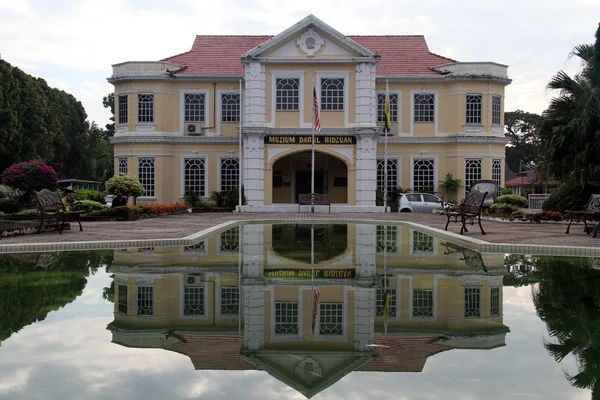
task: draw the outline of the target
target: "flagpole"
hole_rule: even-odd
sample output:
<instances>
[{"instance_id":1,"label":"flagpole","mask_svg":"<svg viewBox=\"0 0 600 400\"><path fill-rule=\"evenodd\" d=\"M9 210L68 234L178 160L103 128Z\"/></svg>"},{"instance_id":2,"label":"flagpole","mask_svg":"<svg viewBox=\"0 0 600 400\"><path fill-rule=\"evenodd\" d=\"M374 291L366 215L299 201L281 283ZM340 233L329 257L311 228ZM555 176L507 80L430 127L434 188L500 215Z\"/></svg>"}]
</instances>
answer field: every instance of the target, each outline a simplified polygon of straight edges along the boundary
<instances>
[{"instance_id":1,"label":"flagpole","mask_svg":"<svg viewBox=\"0 0 600 400\"><path fill-rule=\"evenodd\" d=\"M384 337L388 336L387 335L387 312L389 312L389 307L387 307L388 298L387 287L387 248L388 244L387 229L387 225L384 225Z\"/></svg>"},{"instance_id":2,"label":"flagpole","mask_svg":"<svg viewBox=\"0 0 600 400\"><path fill-rule=\"evenodd\" d=\"M238 312L238 333L241 337L241 316L243 308L243 300L241 283L242 271L242 254L243 232L243 225L240 225L238 229L239 229L238 235L238 290L240 302Z\"/></svg>"},{"instance_id":3,"label":"flagpole","mask_svg":"<svg viewBox=\"0 0 600 400\"><path fill-rule=\"evenodd\" d=\"M311 136L311 212L314 213L314 203L315 183L314 179L315 171L315 154L314 150L315 134L315 103L313 99L312 127ZM313 94L316 93L315 83L313 80Z\"/></svg>"},{"instance_id":4,"label":"flagpole","mask_svg":"<svg viewBox=\"0 0 600 400\"><path fill-rule=\"evenodd\" d=\"M311 225L311 295L313 304L312 309L312 317L311 321L313 322L311 326L311 333L314 340L314 325L316 325L315 320L315 308L314 304L315 300L314 283L314 225Z\"/></svg>"},{"instance_id":5,"label":"flagpole","mask_svg":"<svg viewBox=\"0 0 600 400\"><path fill-rule=\"evenodd\" d=\"M388 138L387 131L385 131L384 144L384 212L387 212L388 190L388 153L387 148ZM389 95L388 80L386 80L386 91L384 103L384 108L387 103L387 107L389 107ZM387 127L388 121L388 117L386 112L384 112L386 120L385 123Z\"/></svg>"},{"instance_id":6,"label":"flagpole","mask_svg":"<svg viewBox=\"0 0 600 400\"><path fill-rule=\"evenodd\" d=\"M242 178L243 174L243 168L242 145L242 136L243 104L242 83L242 79L239 80L240 100L240 104L239 127L239 141L238 145L239 157L239 174L238 195L238 199L239 207L238 212L242 212L242 192L243 188L242 184L243 180Z\"/></svg>"}]
</instances>

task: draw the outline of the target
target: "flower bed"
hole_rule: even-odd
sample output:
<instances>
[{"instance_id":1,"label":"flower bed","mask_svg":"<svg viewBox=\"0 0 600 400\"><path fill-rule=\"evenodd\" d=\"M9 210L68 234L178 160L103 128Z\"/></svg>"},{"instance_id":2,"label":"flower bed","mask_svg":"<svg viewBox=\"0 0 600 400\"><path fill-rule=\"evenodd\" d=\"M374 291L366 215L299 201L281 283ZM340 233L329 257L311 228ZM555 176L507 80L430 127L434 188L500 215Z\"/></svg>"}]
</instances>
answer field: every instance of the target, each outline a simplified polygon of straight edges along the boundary
<instances>
[{"instance_id":1,"label":"flower bed","mask_svg":"<svg viewBox=\"0 0 600 400\"><path fill-rule=\"evenodd\" d=\"M112 208L105 210L91 212L83 215L81 219L88 220L110 219L125 220L135 220L141 217L154 217L164 215L181 214L179 213L187 212L187 205L180 203L175 204L151 204L131 206L124 206Z\"/></svg>"},{"instance_id":2,"label":"flower bed","mask_svg":"<svg viewBox=\"0 0 600 400\"><path fill-rule=\"evenodd\" d=\"M531 214L530 219L531 221L539 223L543 221L561 221L562 219L562 215L560 212L552 211L543 211L537 213Z\"/></svg>"}]
</instances>

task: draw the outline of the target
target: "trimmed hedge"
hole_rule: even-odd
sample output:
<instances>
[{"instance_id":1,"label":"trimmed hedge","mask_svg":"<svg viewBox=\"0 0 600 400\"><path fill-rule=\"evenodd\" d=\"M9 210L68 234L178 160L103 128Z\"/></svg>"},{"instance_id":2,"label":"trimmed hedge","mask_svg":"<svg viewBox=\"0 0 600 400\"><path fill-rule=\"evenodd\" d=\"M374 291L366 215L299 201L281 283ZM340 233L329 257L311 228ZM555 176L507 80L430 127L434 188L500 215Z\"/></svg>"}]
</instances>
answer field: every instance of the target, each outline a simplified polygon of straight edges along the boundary
<instances>
[{"instance_id":1,"label":"trimmed hedge","mask_svg":"<svg viewBox=\"0 0 600 400\"><path fill-rule=\"evenodd\" d=\"M512 213L519 210L520 209L516 206L511 204L501 203L495 203L490 206L488 210L488 214L493 215L512 215Z\"/></svg>"},{"instance_id":2,"label":"trimmed hedge","mask_svg":"<svg viewBox=\"0 0 600 400\"><path fill-rule=\"evenodd\" d=\"M524 196L520 196L515 194L505 194L507 195L503 195L496 198L495 202L501 204L508 204L513 205L519 207L525 207L529 204L527 200Z\"/></svg>"},{"instance_id":3,"label":"trimmed hedge","mask_svg":"<svg viewBox=\"0 0 600 400\"><path fill-rule=\"evenodd\" d=\"M82 189L82 190L73 191L72 196L75 201L91 200L103 204L105 204L104 196L105 197L104 193L99 191Z\"/></svg>"},{"instance_id":4,"label":"trimmed hedge","mask_svg":"<svg viewBox=\"0 0 600 400\"><path fill-rule=\"evenodd\" d=\"M82 210L88 213L97 211L101 211L111 209L106 205L96 201L88 200L80 200L82 201L77 201L73 203L72 208L74 211L78 211Z\"/></svg>"},{"instance_id":5,"label":"trimmed hedge","mask_svg":"<svg viewBox=\"0 0 600 400\"><path fill-rule=\"evenodd\" d=\"M600 192L599 188L588 185L583 189L578 189L567 184L562 184L551 193L548 199L545 200L542 207L544 211L558 211L563 213L567 210L577 209L585 206L591 194Z\"/></svg>"}]
</instances>

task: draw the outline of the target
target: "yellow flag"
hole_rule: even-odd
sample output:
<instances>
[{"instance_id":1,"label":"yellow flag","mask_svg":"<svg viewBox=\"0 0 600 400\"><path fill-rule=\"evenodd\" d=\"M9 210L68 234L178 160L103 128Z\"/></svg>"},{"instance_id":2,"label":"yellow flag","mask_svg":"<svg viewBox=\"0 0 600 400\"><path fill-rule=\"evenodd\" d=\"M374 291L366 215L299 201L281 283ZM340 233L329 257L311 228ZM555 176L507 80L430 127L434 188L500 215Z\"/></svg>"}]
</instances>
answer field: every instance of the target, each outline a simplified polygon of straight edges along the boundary
<instances>
[{"instance_id":1,"label":"yellow flag","mask_svg":"<svg viewBox=\"0 0 600 400\"><path fill-rule=\"evenodd\" d=\"M386 133L391 131L391 114L389 98L389 94L386 89L386 91L384 103L384 114L385 116L384 127L383 131Z\"/></svg>"}]
</instances>

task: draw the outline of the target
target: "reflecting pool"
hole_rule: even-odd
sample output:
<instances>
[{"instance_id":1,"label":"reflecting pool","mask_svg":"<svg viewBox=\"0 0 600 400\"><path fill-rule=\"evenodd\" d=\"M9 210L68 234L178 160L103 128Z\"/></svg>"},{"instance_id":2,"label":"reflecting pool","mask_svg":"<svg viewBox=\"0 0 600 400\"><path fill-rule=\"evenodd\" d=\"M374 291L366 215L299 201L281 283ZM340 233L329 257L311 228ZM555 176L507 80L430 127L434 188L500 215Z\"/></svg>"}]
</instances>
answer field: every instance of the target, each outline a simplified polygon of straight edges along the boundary
<instances>
[{"instance_id":1,"label":"reflecting pool","mask_svg":"<svg viewBox=\"0 0 600 400\"><path fill-rule=\"evenodd\" d=\"M341 399L377 397L395 399L591 399L593 390L600 394L600 260L480 253L413 229L390 225L350 224L247 224L223 231L189 246L134 248L88 252L55 252L0 255L0 399L151 399L308 398Z\"/></svg>"}]
</instances>

